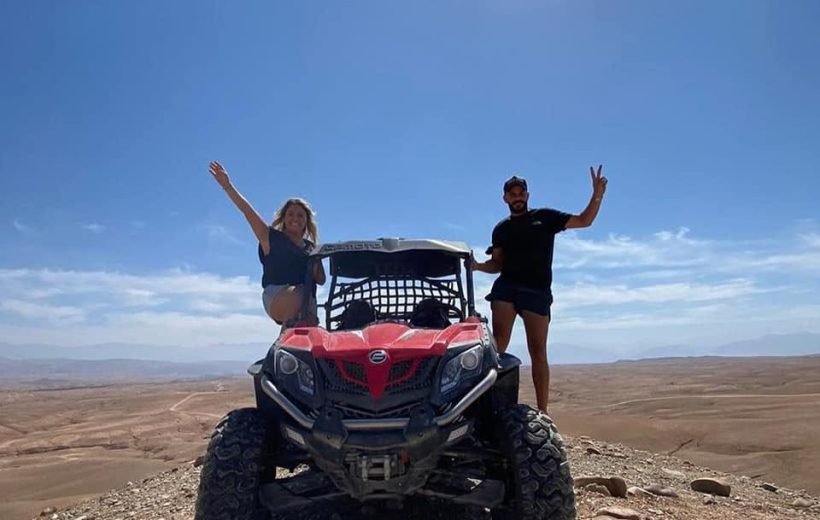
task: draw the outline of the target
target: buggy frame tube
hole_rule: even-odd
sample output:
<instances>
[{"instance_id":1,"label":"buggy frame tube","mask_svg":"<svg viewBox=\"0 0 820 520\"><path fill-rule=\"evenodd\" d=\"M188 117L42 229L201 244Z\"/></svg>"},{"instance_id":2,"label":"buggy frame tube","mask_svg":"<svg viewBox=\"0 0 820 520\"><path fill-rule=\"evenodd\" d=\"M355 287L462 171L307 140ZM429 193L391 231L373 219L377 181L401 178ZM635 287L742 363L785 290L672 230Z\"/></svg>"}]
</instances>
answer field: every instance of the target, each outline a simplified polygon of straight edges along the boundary
<instances>
[{"instance_id":1,"label":"buggy frame tube","mask_svg":"<svg viewBox=\"0 0 820 520\"><path fill-rule=\"evenodd\" d=\"M329 257L329 272L331 279L331 283L328 298L323 306L325 310L325 327L329 332L331 329L331 313L332 309L331 296L335 294L337 282L337 277L334 270L334 264L333 257ZM318 301L317 303L317 309L318 307Z\"/></svg>"},{"instance_id":2,"label":"buggy frame tube","mask_svg":"<svg viewBox=\"0 0 820 520\"><path fill-rule=\"evenodd\" d=\"M465 271L467 286L468 312L470 316L476 316L473 272L471 258L467 257L465 260Z\"/></svg>"},{"instance_id":3,"label":"buggy frame tube","mask_svg":"<svg viewBox=\"0 0 820 520\"><path fill-rule=\"evenodd\" d=\"M311 299L316 295L316 281L314 275L315 262L322 262L321 258L310 258L307 263L307 271L305 277L305 281L304 288L298 320L304 321L307 320L308 312ZM317 303L317 312L318 310L318 301Z\"/></svg>"}]
</instances>

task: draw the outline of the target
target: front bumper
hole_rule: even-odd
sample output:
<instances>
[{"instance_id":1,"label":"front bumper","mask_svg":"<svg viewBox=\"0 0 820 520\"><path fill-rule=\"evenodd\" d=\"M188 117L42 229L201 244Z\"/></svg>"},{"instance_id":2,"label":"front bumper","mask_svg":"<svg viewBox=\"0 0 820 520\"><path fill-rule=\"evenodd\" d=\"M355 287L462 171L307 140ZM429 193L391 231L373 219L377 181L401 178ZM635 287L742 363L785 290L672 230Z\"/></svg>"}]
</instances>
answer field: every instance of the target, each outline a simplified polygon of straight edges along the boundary
<instances>
[{"instance_id":1,"label":"front bumper","mask_svg":"<svg viewBox=\"0 0 820 520\"><path fill-rule=\"evenodd\" d=\"M498 376L496 369L491 369L485 377L456 403L450 410L433 418L436 425L441 426L446 426L462 415L467 408L492 387ZM313 429L316 421L306 415L289 399L280 391L267 375L261 374L261 387L265 394L275 402L302 427L309 430ZM399 418L371 419L346 419L341 422L347 431L364 431L405 429L411 420L410 416Z\"/></svg>"},{"instance_id":2,"label":"front bumper","mask_svg":"<svg viewBox=\"0 0 820 520\"><path fill-rule=\"evenodd\" d=\"M262 391L293 419L293 423L286 422L281 425L282 436L309 453L318 467L330 477L337 487L358 498L376 493L408 494L424 486L444 450L472 432L473 421L457 421L471 405L493 386L498 376L496 369L491 369L480 381L445 413L434 415L429 405L421 404L406 417L375 419L343 419L341 412L333 407L325 407L316 418L305 415L264 373L259 375Z\"/></svg>"}]
</instances>

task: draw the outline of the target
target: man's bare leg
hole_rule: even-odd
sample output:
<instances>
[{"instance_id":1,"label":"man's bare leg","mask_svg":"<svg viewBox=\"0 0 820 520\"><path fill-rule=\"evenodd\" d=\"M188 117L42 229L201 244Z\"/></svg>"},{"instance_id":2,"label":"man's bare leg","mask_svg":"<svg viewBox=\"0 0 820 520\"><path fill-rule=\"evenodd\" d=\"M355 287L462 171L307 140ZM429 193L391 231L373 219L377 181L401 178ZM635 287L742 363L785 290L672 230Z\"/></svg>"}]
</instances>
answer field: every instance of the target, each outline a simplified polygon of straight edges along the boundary
<instances>
[{"instance_id":1,"label":"man's bare leg","mask_svg":"<svg viewBox=\"0 0 820 520\"><path fill-rule=\"evenodd\" d=\"M547 356L547 339L549 324L549 317L540 315L525 310L522 314L532 366L532 377L536 395L537 407L545 413L547 413L549 397L550 377L550 371Z\"/></svg>"},{"instance_id":2,"label":"man's bare leg","mask_svg":"<svg viewBox=\"0 0 820 520\"><path fill-rule=\"evenodd\" d=\"M498 300L491 301L493 335L495 339L498 352L501 353L505 352L509 344L515 319L517 315L514 305L510 302Z\"/></svg>"}]
</instances>

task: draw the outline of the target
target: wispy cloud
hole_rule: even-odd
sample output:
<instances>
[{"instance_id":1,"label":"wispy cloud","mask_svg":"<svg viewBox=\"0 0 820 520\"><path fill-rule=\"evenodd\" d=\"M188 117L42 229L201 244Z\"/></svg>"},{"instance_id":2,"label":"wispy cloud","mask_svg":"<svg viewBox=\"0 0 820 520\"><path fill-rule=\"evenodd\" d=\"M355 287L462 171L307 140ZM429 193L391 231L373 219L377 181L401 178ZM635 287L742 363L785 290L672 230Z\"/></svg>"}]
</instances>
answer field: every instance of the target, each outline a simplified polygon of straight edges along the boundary
<instances>
[{"instance_id":1,"label":"wispy cloud","mask_svg":"<svg viewBox=\"0 0 820 520\"><path fill-rule=\"evenodd\" d=\"M221 242L224 242L237 245L244 245L245 243L234 235L228 228L220 225L211 224L205 226L206 233L209 239Z\"/></svg>"},{"instance_id":2,"label":"wispy cloud","mask_svg":"<svg viewBox=\"0 0 820 520\"><path fill-rule=\"evenodd\" d=\"M750 280L739 279L710 283L668 283L633 287L625 284L614 285L581 283L569 286L556 284L553 291L561 306L567 308L603 305L619 305L633 303L645 303L654 304L675 302L682 303L691 303L721 300L733 300L747 296L776 291L777 289L765 289L757 286Z\"/></svg>"},{"instance_id":3,"label":"wispy cloud","mask_svg":"<svg viewBox=\"0 0 820 520\"><path fill-rule=\"evenodd\" d=\"M24 223L19 219L15 218L12 222L12 226L20 233L28 233L32 232L32 228Z\"/></svg>"},{"instance_id":4,"label":"wispy cloud","mask_svg":"<svg viewBox=\"0 0 820 520\"><path fill-rule=\"evenodd\" d=\"M89 231L93 233L98 234L102 233L105 229L105 226L95 223L87 223L89 224L84 224L81 226L84 230Z\"/></svg>"},{"instance_id":5,"label":"wispy cloud","mask_svg":"<svg viewBox=\"0 0 820 520\"><path fill-rule=\"evenodd\" d=\"M38 320L42 322L62 324L78 323L85 320L85 311L81 308L72 306L56 305L50 305L15 299L0 301L0 310L23 317Z\"/></svg>"},{"instance_id":6,"label":"wispy cloud","mask_svg":"<svg viewBox=\"0 0 820 520\"><path fill-rule=\"evenodd\" d=\"M270 339L272 322L264 315L258 282L245 277L228 277L179 269L141 275L115 272L37 269L0 269L0 291L6 298L0 305L0 336L9 341L27 342L40 340L63 344L96 343L102 341L129 341L147 343L191 345L200 343L260 341Z\"/></svg>"},{"instance_id":7,"label":"wispy cloud","mask_svg":"<svg viewBox=\"0 0 820 520\"><path fill-rule=\"evenodd\" d=\"M804 234L799 241L755 241L744 242L728 240L720 241L691 238L689 228L682 227L675 231L660 231L647 238L638 239L623 235L611 235L605 240L581 239L577 233L571 231L557 239L555 269L609 270L684 269L701 273L736 273L749 271L795 270L820 272L820 249L814 249L819 238L814 234Z\"/></svg>"},{"instance_id":8,"label":"wispy cloud","mask_svg":"<svg viewBox=\"0 0 820 520\"><path fill-rule=\"evenodd\" d=\"M820 248L820 233L805 233L800 235L800 237L804 242L807 246L814 248Z\"/></svg>"},{"instance_id":9,"label":"wispy cloud","mask_svg":"<svg viewBox=\"0 0 820 520\"><path fill-rule=\"evenodd\" d=\"M551 340L585 345L626 346L638 341L648 344L737 338L739 334L751 335L802 330L820 332L816 309L820 308L820 253L816 235L806 232L785 238L753 242L703 240L684 228L673 231L663 231L636 238L616 234L597 241L570 233L560 236L557 243ZM87 344L112 341L186 345L269 341L278 329L263 312L258 279L247 276L222 276L185 267L150 273L50 269L0 269L0 336L7 341ZM484 299L495 277L479 274L476 278L477 309L489 317L490 305ZM520 320L514 331L514 352L526 356ZM218 225L208 229L216 240L238 240ZM326 298L327 286L319 288L320 302ZM483 247L476 247L477 257L483 258Z\"/></svg>"},{"instance_id":10,"label":"wispy cloud","mask_svg":"<svg viewBox=\"0 0 820 520\"><path fill-rule=\"evenodd\" d=\"M741 335L753 336L775 332L820 331L820 324L809 316L820 304L820 251L817 233L805 233L754 241L710 240L695 237L689 229L682 227L676 230L663 230L641 238L614 234L602 239L588 239L575 232L567 232L557 238L553 290L555 300L550 337L560 341L611 348L633 344L637 341L654 345L694 341L729 341ZM480 273L477 277L477 308L489 316L490 306L483 299L494 278ZM521 355L525 355L523 330L519 321L515 328L513 342Z\"/></svg>"}]
</instances>

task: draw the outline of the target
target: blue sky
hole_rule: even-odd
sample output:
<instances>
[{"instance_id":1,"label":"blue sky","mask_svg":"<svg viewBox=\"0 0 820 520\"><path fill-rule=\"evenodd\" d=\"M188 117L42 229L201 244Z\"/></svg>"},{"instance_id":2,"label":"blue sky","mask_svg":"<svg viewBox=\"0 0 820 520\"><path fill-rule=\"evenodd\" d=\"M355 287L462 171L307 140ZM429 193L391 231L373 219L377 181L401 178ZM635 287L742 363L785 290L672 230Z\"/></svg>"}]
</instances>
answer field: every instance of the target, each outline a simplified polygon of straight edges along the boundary
<instances>
[{"instance_id":1,"label":"blue sky","mask_svg":"<svg viewBox=\"0 0 820 520\"><path fill-rule=\"evenodd\" d=\"M208 161L221 160L237 186L267 219L288 195L304 196L316 206L323 240L392 236L452 238L483 248L506 209L500 199L502 181L514 172L529 178L533 204L580 213L591 195L588 166L603 162L610 188L594 227L564 234L557 240L553 341L624 350L665 343L715 343L776 332L820 331L820 218L816 166L820 161L819 3L812 2L507 1L473 2L272 2L4 3L0 9L6 27L0 36L0 177L0 339L10 343L84 344L113 341L165 344L267 341L276 330L262 315L255 244L245 221L207 174ZM482 291L493 280L479 276Z\"/></svg>"}]
</instances>

